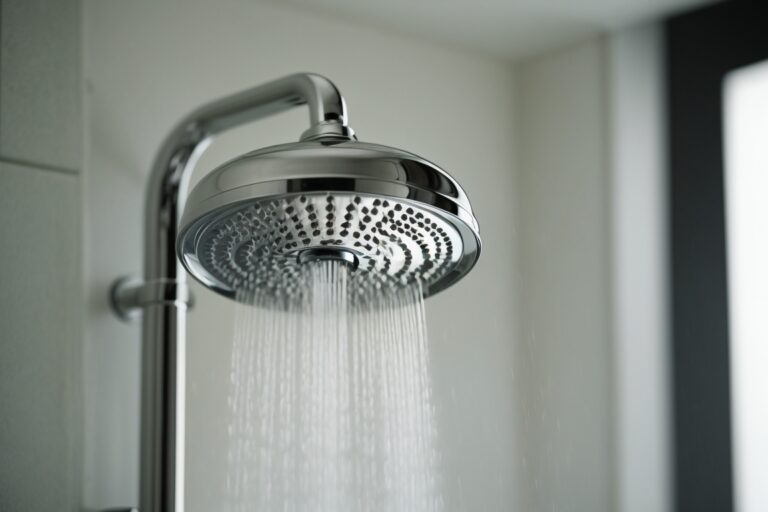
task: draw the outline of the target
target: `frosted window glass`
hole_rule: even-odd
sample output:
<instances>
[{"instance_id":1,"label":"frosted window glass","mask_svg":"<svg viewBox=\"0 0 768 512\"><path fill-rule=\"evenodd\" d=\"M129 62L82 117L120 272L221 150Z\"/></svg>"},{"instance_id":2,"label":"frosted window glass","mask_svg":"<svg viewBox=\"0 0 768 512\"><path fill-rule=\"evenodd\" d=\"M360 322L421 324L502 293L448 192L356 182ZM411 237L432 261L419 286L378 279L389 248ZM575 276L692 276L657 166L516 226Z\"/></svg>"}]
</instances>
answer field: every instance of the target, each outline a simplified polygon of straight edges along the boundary
<instances>
[{"instance_id":1,"label":"frosted window glass","mask_svg":"<svg viewBox=\"0 0 768 512\"><path fill-rule=\"evenodd\" d=\"M768 508L768 384L768 61L730 73L726 79L724 102L726 165L725 169L730 332L733 438L736 503L738 512L765 512Z\"/></svg>"}]
</instances>

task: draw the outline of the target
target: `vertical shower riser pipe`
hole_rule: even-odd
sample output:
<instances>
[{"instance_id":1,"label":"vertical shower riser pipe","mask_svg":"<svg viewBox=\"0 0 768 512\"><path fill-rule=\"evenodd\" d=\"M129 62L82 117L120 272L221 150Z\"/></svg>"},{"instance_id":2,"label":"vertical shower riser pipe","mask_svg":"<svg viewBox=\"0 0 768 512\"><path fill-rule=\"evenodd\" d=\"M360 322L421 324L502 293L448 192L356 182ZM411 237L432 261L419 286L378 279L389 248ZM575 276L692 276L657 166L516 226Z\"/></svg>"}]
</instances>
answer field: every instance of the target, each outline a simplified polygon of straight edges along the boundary
<instances>
[{"instance_id":1,"label":"vertical shower riser pipe","mask_svg":"<svg viewBox=\"0 0 768 512\"><path fill-rule=\"evenodd\" d=\"M201 107L179 123L165 140L155 160L148 184L145 215L145 261L143 282L126 290L117 285L113 293L113 304L118 312L127 317L132 310L142 309L142 373L140 512L182 512L184 508L185 330L187 307L190 301L186 283L186 272L176 255L175 247L179 220L183 209L189 178L197 160L214 134L301 105L308 105L311 126L302 135L302 141L320 138L353 139L355 135L348 126L344 100L337 88L326 78L313 74L296 74L247 90Z\"/></svg>"}]
</instances>

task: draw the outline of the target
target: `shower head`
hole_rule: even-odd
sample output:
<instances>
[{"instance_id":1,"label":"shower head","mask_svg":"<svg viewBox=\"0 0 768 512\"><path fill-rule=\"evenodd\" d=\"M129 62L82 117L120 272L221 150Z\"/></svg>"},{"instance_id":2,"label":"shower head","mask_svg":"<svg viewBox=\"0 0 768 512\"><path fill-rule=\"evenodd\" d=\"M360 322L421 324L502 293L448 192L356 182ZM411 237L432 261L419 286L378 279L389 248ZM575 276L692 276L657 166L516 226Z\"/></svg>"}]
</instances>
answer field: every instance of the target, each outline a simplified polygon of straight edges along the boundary
<instances>
[{"instance_id":1,"label":"shower head","mask_svg":"<svg viewBox=\"0 0 768 512\"><path fill-rule=\"evenodd\" d=\"M187 283L187 272L216 292L241 301L277 309L312 306L295 299L326 300L327 294L347 290L340 297L355 309L339 310L365 312L389 292L416 283L409 292L431 295L455 283L475 265L480 249L478 226L465 193L451 177L435 165L415 155L389 147L357 142L349 125L344 97L332 81L314 73L299 73L267 82L202 105L180 120L166 136L157 153L149 177L145 202L144 267L142 279L117 279L109 291L113 310L123 320L142 313L142 412L140 510L184 510L184 444L185 335L186 313L193 301ZM298 107L306 107L310 121L299 142L261 149L232 160L206 175L188 195L186 186L199 158L213 137L228 130Z\"/></svg>"},{"instance_id":2,"label":"shower head","mask_svg":"<svg viewBox=\"0 0 768 512\"><path fill-rule=\"evenodd\" d=\"M448 287L468 272L479 257L480 243L478 227L466 194L456 181L437 166L413 154L390 147L334 137L320 137L313 140L275 146L252 152L225 163L202 179L189 195L179 227L177 252L186 269L205 286L234 299L241 292L263 293L276 297L287 297L297 292L301 268L308 262L318 260L338 260L353 269L350 288L361 294L370 289L394 289L420 280L426 297Z\"/></svg>"}]
</instances>

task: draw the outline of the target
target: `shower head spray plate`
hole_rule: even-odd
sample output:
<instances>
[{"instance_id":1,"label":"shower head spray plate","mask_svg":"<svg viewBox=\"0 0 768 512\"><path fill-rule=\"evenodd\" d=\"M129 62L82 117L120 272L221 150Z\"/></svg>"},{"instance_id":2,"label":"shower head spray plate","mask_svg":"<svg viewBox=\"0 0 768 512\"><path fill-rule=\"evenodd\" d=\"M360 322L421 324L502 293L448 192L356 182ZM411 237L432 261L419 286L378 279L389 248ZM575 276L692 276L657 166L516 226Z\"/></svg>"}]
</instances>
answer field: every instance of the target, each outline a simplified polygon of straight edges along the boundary
<instances>
[{"instance_id":1,"label":"shower head spray plate","mask_svg":"<svg viewBox=\"0 0 768 512\"><path fill-rule=\"evenodd\" d=\"M279 298L299 293L299 275L306 262L332 258L353 267L351 289L363 295L373 289L399 288L419 280L426 296L452 285L472 268L479 254L480 240L476 221L465 193L449 175L434 165L414 155L388 147L352 141L313 141L271 147L256 151L226 163L206 176L191 192L181 221L177 246L179 257L193 276L217 292L234 298L238 291L262 293Z\"/></svg>"}]
</instances>

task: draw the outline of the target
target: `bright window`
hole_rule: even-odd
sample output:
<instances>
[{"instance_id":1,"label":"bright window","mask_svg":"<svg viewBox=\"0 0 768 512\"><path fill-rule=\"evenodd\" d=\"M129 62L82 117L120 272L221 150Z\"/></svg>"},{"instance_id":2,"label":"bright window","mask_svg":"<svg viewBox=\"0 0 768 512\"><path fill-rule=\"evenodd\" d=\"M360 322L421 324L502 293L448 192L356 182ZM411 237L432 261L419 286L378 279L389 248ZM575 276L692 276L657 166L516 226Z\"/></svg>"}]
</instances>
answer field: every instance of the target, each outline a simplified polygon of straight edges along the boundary
<instances>
[{"instance_id":1,"label":"bright window","mask_svg":"<svg viewBox=\"0 0 768 512\"><path fill-rule=\"evenodd\" d=\"M725 134L726 164L725 168L729 311L731 342L731 370L735 492L738 512L765 512L768 508L768 61L731 72L725 82Z\"/></svg>"}]
</instances>

